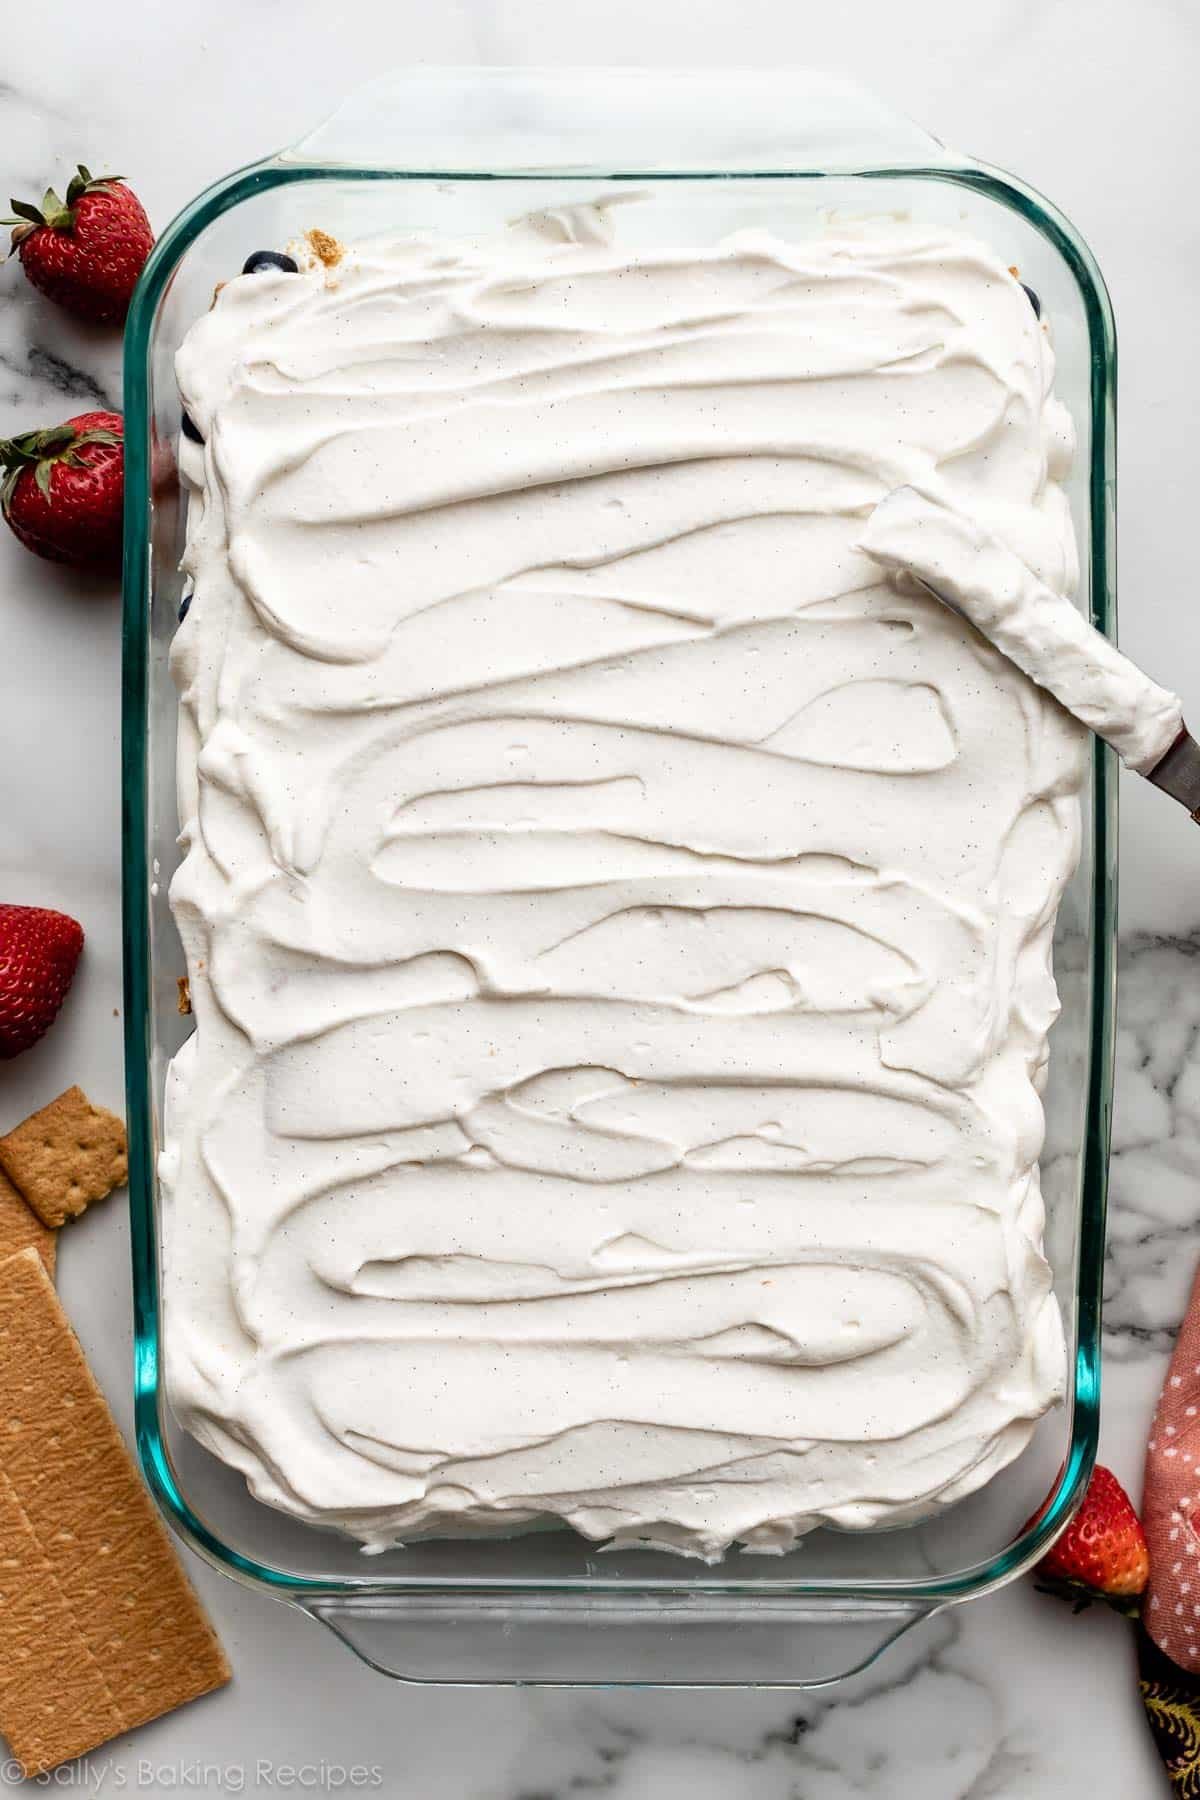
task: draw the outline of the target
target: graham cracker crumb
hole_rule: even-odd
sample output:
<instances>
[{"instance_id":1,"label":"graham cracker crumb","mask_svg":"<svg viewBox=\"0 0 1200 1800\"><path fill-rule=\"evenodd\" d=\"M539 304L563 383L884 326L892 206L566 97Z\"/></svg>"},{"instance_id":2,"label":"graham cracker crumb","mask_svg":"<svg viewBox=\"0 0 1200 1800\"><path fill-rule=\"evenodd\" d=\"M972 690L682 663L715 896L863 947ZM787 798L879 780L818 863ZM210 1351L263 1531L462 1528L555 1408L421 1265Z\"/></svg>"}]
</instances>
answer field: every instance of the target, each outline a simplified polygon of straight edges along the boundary
<instances>
[{"instance_id":1,"label":"graham cracker crumb","mask_svg":"<svg viewBox=\"0 0 1200 1800\"><path fill-rule=\"evenodd\" d=\"M178 998L177 1003L177 1011L182 1016L190 1015L193 1009L191 999L189 978L185 976L177 979Z\"/></svg>"},{"instance_id":2,"label":"graham cracker crumb","mask_svg":"<svg viewBox=\"0 0 1200 1800\"><path fill-rule=\"evenodd\" d=\"M318 227L305 232L305 237L315 257L327 268L335 268L345 255L345 247L336 239Z\"/></svg>"}]
</instances>

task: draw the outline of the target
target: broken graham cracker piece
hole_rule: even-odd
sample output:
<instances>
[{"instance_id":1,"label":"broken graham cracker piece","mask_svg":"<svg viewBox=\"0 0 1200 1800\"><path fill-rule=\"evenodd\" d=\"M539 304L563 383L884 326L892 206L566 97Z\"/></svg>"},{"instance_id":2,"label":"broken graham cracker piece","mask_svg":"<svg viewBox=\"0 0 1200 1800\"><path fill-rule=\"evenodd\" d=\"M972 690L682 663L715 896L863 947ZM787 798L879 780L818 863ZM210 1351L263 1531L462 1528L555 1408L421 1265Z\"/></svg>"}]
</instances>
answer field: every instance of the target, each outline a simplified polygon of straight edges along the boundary
<instances>
[{"instance_id":1,"label":"broken graham cracker piece","mask_svg":"<svg viewBox=\"0 0 1200 1800\"><path fill-rule=\"evenodd\" d=\"M129 1173L125 1124L114 1114L91 1103L81 1089L75 1085L0 1139L0 1168L12 1181L40 1219L48 1227L58 1227L125 1182Z\"/></svg>"},{"instance_id":2,"label":"broken graham cracker piece","mask_svg":"<svg viewBox=\"0 0 1200 1800\"><path fill-rule=\"evenodd\" d=\"M49 1274L53 1277L56 1260L56 1232L44 1225L6 1176L0 1171L0 1262L19 1251L31 1246L37 1249Z\"/></svg>"},{"instance_id":3,"label":"broken graham cracker piece","mask_svg":"<svg viewBox=\"0 0 1200 1800\"><path fill-rule=\"evenodd\" d=\"M30 1248L0 1264L0 1668L0 1728L27 1777L35 1775L225 1684L231 1678L227 1659L181 1567L176 1551L130 1456L37 1254Z\"/></svg>"},{"instance_id":4,"label":"broken graham cracker piece","mask_svg":"<svg viewBox=\"0 0 1200 1800\"><path fill-rule=\"evenodd\" d=\"M190 990L190 979L186 976L177 978L177 1011L180 1016L188 1016L193 1012Z\"/></svg>"}]
</instances>

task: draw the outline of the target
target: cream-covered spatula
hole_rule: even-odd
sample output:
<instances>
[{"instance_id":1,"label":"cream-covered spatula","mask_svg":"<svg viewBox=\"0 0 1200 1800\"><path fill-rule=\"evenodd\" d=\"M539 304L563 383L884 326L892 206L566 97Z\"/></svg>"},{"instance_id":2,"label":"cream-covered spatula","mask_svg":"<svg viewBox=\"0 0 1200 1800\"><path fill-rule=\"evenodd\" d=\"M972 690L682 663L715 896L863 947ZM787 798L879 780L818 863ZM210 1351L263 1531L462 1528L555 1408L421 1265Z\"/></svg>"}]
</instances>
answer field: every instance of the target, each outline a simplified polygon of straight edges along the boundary
<instances>
[{"instance_id":1,"label":"cream-covered spatula","mask_svg":"<svg viewBox=\"0 0 1200 1800\"><path fill-rule=\"evenodd\" d=\"M962 615L1010 661L1117 751L1126 765L1172 796L1200 823L1200 746L1185 728L1180 697L1158 685L1084 619L1068 599L1053 590L987 530L944 497L933 498L911 486L895 489L874 509L861 540L861 549L886 571L909 573L937 599Z\"/></svg>"}]
</instances>

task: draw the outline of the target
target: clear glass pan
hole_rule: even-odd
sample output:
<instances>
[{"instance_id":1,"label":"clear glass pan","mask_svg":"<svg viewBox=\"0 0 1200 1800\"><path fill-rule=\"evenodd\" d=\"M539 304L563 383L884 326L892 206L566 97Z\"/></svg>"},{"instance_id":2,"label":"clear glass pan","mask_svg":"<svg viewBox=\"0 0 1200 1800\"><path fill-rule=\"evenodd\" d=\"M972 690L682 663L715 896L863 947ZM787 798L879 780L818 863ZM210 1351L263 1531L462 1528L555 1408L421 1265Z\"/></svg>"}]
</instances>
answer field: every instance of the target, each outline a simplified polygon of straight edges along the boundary
<instances>
[{"instance_id":1,"label":"clear glass pan","mask_svg":"<svg viewBox=\"0 0 1200 1800\"><path fill-rule=\"evenodd\" d=\"M603 1554L567 1530L487 1542L427 1541L367 1559L352 1542L301 1524L252 1500L239 1476L198 1447L173 1420L161 1384L156 1164L165 1066L190 1027L175 1005L184 962L165 896L176 862L175 697L166 662L180 595L181 505L171 449L180 424L172 361L184 331L249 252L318 225L345 239L396 229L457 235L496 228L515 215L630 185L646 197L628 223L648 239L707 242L752 224L789 236L813 235L828 214L902 214L960 225L987 240L1038 292L1054 324L1060 387L1081 439L1070 493L1082 560L1081 601L1101 631L1114 633L1114 336L1106 292L1086 246L1050 204L1011 178L958 158L851 87L796 74L421 70L374 83L299 147L228 177L193 202L160 237L133 302L125 340L127 479L124 646L124 860L126 1045L133 1251L137 1439L147 1480L172 1525L215 1566L326 1621L370 1663L404 1679L472 1683L815 1686L861 1667L898 1633L942 1607L991 1590L1027 1569L1070 1515L1090 1474L1097 1439L1100 1293L1112 1075L1115 793L1111 756L1097 742L1085 804L1085 852L1060 914L1055 951L1064 1012L1053 1034L1044 1171L1050 1254L1073 1360L1068 1402L1042 1423L1028 1452L977 1495L912 1529L864 1534L819 1531L782 1559L734 1553L715 1569L648 1552ZM1021 1525L1049 1497L1038 1526Z\"/></svg>"}]
</instances>

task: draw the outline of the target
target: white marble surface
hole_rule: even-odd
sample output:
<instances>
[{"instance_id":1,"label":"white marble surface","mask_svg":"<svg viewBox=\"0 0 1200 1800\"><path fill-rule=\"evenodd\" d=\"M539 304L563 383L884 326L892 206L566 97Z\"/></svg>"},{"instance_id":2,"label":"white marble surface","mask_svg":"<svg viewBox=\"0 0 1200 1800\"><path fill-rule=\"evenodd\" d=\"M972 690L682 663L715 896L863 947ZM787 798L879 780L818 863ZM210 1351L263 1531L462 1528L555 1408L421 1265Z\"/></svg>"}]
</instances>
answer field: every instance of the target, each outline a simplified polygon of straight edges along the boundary
<instances>
[{"instance_id":1,"label":"white marble surface","mask_svg":"<svg viewBox=\"0 0 1200 1800\"><path fill-rule=\"evenodd\" d=\"M786 0L402 0L214 0L196 11L116 0L100 8L12 10L0 72L0 188L32 194L79 160L132 178L159 226L208 180L296 136L368 73L410 61L805 62L857 73L944 137L1039 184L1072 216L1096 251L1113 293L1122 345L1121 574L1124 644L1200 706L1200 617L1191 569L1200 387L1200 236L1183 185L1199 153L1200 13L1182 0L863 0L855 7L798 6ZM871 1675L817 1697L410 1692L367 1674L322 1630L200 1568L195 1570L236 1665L235 1686L107 1750L69 1776L73 1791L273 1792L281 1777L254 1764L355 1764L381 1772L368 1789L407 1800L556 1800L598 1792L623 1800L1032 1800L1165 1794L1135 1697L1130 1639L1118 1619L1093 1613L1077 1619L1022 1586L937 1621L887 1655ZM107 1103L122 1104L118 849L119 612L114 590L84 587L33 561L0 532L0 604L5 646L0 714L0 894L65 907L85 921L90 946L65 1015L45 1043L0 1073L0 1129L74 1079ZM1144 1435L1200 1236L1200 840L1166 799L1124 778L1121 1023L1102 1455L1137 1492ZM110 336L72 330L9 269L0 272L0 432L52 421L94 400L119 401L119 346ZM127 1222L118 1200L71 1229L61 1254L61 1291L122 1422L130 1422Z\"/></svg>"}]
</instances>

